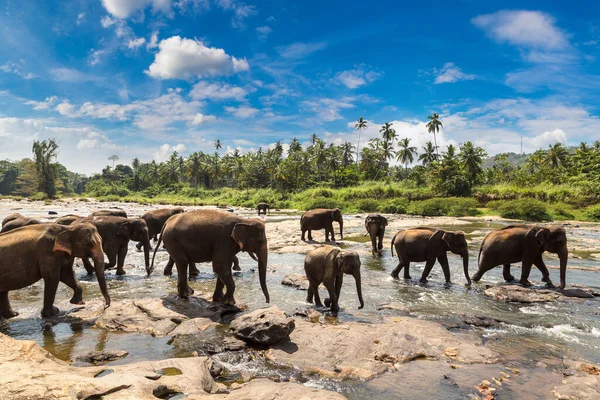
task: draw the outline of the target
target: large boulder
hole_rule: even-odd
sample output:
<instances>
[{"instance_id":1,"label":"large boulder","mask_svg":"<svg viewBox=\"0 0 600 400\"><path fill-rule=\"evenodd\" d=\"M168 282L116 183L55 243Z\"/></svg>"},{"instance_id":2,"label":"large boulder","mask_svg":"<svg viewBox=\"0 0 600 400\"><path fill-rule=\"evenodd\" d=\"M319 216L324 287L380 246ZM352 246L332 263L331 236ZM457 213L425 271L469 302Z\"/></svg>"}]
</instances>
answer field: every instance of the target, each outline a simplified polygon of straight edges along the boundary
<instances>
[{"instance_id":1,"label":"large boulder","mask_svg":"<svg viewBox=\"0 0 600 400\"><path fill-rule=\"evenodd\" d=\"M564 360L565 366L569 372L569 376L558 386L554 388L553 395L558 399L578 399L596 399L600 398L600 365L595 365L579 361Z\"/></svg>"},{"instance_id":2,"label":"large boulder","mask_svg":"<svg viewBox=\"0 0 600 400\"><path fill-rule=\"evenodd\" d=\"M248 342L261 345L272 345L288 338L295 328L294 320L288 316L276 306L263 309L259 309L243 315L232 322L230 328L237 337Z\"/></svg>"},{"instance_id":3,"label":"large boulder","mask_svg":"<svg viewBox=\"0 0 600 400\"><path fill-rule=\"evenodd\" d=\"M284 277L281 283L286 286L290 286L294 287L299 290L308 290L309 285L309 281L305 274L297 274L289 274Z\"/></svg>"},{"instance_id":4,"label":"large boulder","mask_svg":"<svg viewBox=\"0 0 600 400\"><path fill-rule=\"evenodd\" d=\"M281 400L295 399L298 400L342 400L347 398L339 393L308 387L294 383L276 383L267 379L258 379L252 381L241 388L225 395L196 395L188 397L188 400L239 400L258 399Z\"/></svg>"},{"instance_id":5,"label":"large boulder","mask_svg":"<svg viewBox=\"0 0 600 400\"><path fill-rule=\"evenodd\" d=\"M569 298L594 298L593 292L581 289L567 289L562 291L551 289L540 289L523 287L518 285L502 285L491 287L485 290L486 295L506 302L531 303L548 302L558 300L565 300Z\"/></svg>"}]
</instances>

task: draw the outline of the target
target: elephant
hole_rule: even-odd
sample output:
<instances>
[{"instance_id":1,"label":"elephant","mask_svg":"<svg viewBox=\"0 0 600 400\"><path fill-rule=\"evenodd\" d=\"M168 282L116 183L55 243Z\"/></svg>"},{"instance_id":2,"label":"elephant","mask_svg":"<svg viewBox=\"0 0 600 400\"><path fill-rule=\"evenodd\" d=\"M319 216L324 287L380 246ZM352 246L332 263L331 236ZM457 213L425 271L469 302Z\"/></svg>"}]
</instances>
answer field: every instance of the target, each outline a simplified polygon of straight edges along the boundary
<instances>
[{"instance_id":1,"label":"elephant","mask_svg":"<svg viewBox=\"0 0 600 400\"><path fill-rule=\"evenodd\" d=\"M268 212L270 216L270 205L266 203L261 203L258 203L257 207L258 213L258 215L261 215L261 210L264 215L267 215L267 211Z\"/></svg>"},{"instance_id":2,"label":"elephant","mask_svg":"<svg viewBox=\"0 0 600 400\"><path fill-rule=\"evenodd\" d=\"M106 266L106 269L110 269L117 265L116 275L124 275L126 273L123 267L128 250L128 244L130 240L141 242L144 248L145 267L148 274L150 270L149 265L149 255L151 247L146 222L140 218L126 218L115 216L104 216L100 217L88 217L75 222L74 225L84 222L90 223L96 227L102 239L102 247L108 258L109 262ZM92 274L93 270L87 258L82 258L83 262L88 274Z\"/></svg>"},{"instance_id":3,"label":"elephant","mask_svg":"<svg viewBox=\"0 0 600 400\"><path fill-rule=\"evenodd\" d=\"M440 263L444 274L446 283L451 283L450 276L450 270L447 255L448 251L461 256L463 260L463 264L464 274L467 281L467 285L471 285L471 280L469 276L468 267L469 256L466 238L464 232L449 232L434 228L423 227L399 231L393 238L391 244L391 251L393 256L395 246L399 259L399 263L392 273L392 277L398 278L400 272L404 267L404 279L411 279L409 271L410 262L426 262L424 270L420 279L420 283L425 284L436 260Z\"/></svg>"},{"instance_id":4,"label":"elephant","mask_svg":"<svg viewBox=\"0 0 600 400\"><path fill-rule=\"evenodd\" d=\"M167 266L164 268L163 273L166 276L171 276L172 274L173 267L175 264L174 260L170 256ZM197 268L195 263L189 263L189 275L192 277L198 276L200 272ZM242 271L239 265L239 261L238 257L234 255L232 263L232 270L237 271Z\"/></svg>"},{"instance_id":5,"label":"elephant","mask_svg":"<svg viewBox=\"0 0 600 400\"><path fill-rule=\"evenodd\" d=\"M119 209L110 209L106 210L99 210L91 213L89 217L100 216L115 216L119 217L128 218L128 217L127 213L123 210Z\"/></svg>"},{"instance_id":6,"label":"elephant","mask_svg":"<svg viewBox=\"0 0 600 400\"><path fill-rule=\"evenodd\" d=\"M325 298L325 306L330 308L333 313L339 312L339 299L344 273L349 274L354 276L360 305L359 309L364 308L364 303L362 295L361 278L361 274L360 270L361 264L358 253L351 251L344 251L336 247L326 245L317 248L309 252L305 258L304 267L309 282L309 286L307 298L307 303L313 303L313 295L316 306L322 307L318 291L319 284L323 283L329 293L329 298Z\"/></svg>"},{"instance_id":7,"label":"elephant","mask_svg":"<svg viewBox=\"0 0 600 400\"><path fill-rule=\"evenodd\" d=\"M383 247L383 240L385 233L385 227L389 224L386 218L379 214L369 214L365 220L365 227L370 237L372 246L372 255L381 254Z\"/></svg>"},{"instance_id":8,"label":"elephant","mask_svg":"<svg viewBox=\"0 0 600 400\"><path fill-rule=\"evenodd\" d=\"M84 218L84 217L73 214L67 214L67 215L60 217L53 221L54 223L62 225L70 225L74 222Z\"/></svg>"},{"instance_id":9,"label":"elephant","mask_svg":"<svg viewBox=\"0 0 600 400\"><path fill-rule=\"evenodd\" d=\"M231 267L235 255L241 251L247 252L258 261L259 282L267 304L270 300L266 282L266 278L268 255L268 247L264 222L258 219L248 219L229 213L217 210L197 210L173 216L165 223L157 246L154 251L151 270L153 269L156 253L162 240L178 271L178 293L181 298L186 298L194 292L189 286L187 281L188 265L191 263L212 261L213 270L217 276L217 282L212 301L224 301L234 303L235 284L232 276ZM226 285L226 294L222 293Z\"/></svg>"},{"instance_id":10,"label":"elephant","mask_svg":"<svg viewBox=\"0 0 600 400\"><path fill-rule=\"evenodd\" d=\"M75 257L91 257L94 261L95 269L100 289L105 301L106 307L110 306L110 298L107 288L104 273L104 258L101 239L97 230L93 225L83 223L72 226L66 226L55 224L43 224L21 227L7 234L0 234L0 301L0 317L11 318L18 315L11 307L8 297L8 292L29 286L44 278L44 305L41 313L43 317L49 317L58 313L58 309L53 305L59 281L64 283L75 291L70 303L83 305L82 288L74 273L73 264Z\"/></svg>"},{"instance_id":11,"label":"elephant","mask_svg":"<svg viewBox=\"0 0 600 400\"><path fill-rule=\"evenodd\" d=\"M141 218L144 219L148 227L148 232L150 239L158 240L157 235L161 232L162 228L167 220L172 216L184 212L183 208L178 207L178 208L163 209L159 209L150 211L143 214ZM142 241L136 247L139 251L142 247Z\"/></svg>"},{"instance_id":12,"label":"elephant","mask_svg":"<svg viewBox=\"0 0 600 400\"><path fill-rule=\"evenodd\" d=\"M528 280L532 265L536 266L542 274L542 280L550 287L554 286L550 279L548 270L541 255L546 251L557 254L560 261L560 290L564 289L566 284L566 271L568 258L567 237L564 228L557 226L544 227L531 225L510 225L498 230L491 232L484 238L479 251L479 269L473 277L473 281L479 281L484 273L499 265L503 265L503 276L506 281L511 281L515 279L510 272L510 263L522 262L522 269L520 283L524 286L532 286Z\"/></svg>"},{"instance_id":13,"label":"elephant","mask_svg":"<svg viewBox=\"0 0 600 400\"><path fill-rule=\"evenodd\" d=\"M301 240L305 241L305 232L308 231L308 239L312 241L312 236L311 231L325 229L325 240L329 242L329 234L331 234L331 241L335 241L333 226L333 221L338 222L340 227L340 236L343 240L343 218L340 209L337 208L333 209L314 209L303 213L300 220L302 235Z\"/></svg>"},{"instance_id":14,"label":"elephant","mask_svg":"<svg viewBox=\"0 0 600 400\"><path fill-rule=\"evenodd\" d=\"M43 223L37 219L29 218L17 213L16 213L9 216L3 220L2 228L0 231L0 233L5 233L24 226L35 225Z\"/></svg>"}]
</instances>

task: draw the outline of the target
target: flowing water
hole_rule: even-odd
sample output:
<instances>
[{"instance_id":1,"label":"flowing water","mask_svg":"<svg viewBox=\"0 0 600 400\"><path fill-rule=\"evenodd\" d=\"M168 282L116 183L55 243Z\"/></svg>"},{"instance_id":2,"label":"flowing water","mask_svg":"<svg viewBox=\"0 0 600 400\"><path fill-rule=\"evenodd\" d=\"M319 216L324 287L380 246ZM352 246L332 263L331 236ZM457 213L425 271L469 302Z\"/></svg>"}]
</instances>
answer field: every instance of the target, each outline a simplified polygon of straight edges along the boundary
<instances>
[{"instance_id":1,"label":"flowing water","mask_svg":"<svg viewBox=\"0 0 600 400\"><path fill-rule=\"evenodd\" d=\"M525 371L514 380L522 384L503 389L503 398L537 397L539 393L527 391L529 387L556 385L561 380L549 372L557 369L563 356L600 363L600 302L596 299L576 299L560 302L529 304L504 303L487 297L483 292L486 286L502 283L501 268L487 272L480 284L465 288L461 257L449 255L453 284L449 286L443 285L443 275L439 265L435 265L426 287L416 284L423 269L423 264L411 264L412 281L395 280L389 275L398 262L386 247L383 256L362 255L364 308L360 310L352 276L345 279L340 302L339 321L363 321L377 323L383 316L406 315L401 311L390 309L378 311L378 305L388 303L408 308L412 316L439 322L459 333L466 327L460 323L460 314L492 317L501 323L481 331L486 344L501 354L504 365ZM59 358L82 366L75 357L93 350L124 350L130 352L127 357L109 364L187 356L210 345L211 335L223 335L223 330L208 330L205 335L185 341L174 341L143 334L114 333L75 323L49 323L39 317L44 285L40 281L31 287L10 293L13 308L22 314L18 318L0 322L0 331L18 339L34 340ZM350 398L413 398L422 396L426 388L427 397L464 398L481 379L473 376L492 376L499 372L498 366L472 365L457 371L450 380L430 366L435 364L425 361L414 361L403 366L403 371L381 377L366 383L337 382L303 377L298 371L274 366L247 352L215 355L229 370L229 381L240 380L243 375L279 376L284 379L293 378L308 385L340 391ZM113 302L130 298L159 297L176 291L176 277L164 277L161 272L168 256L164 249L158 252L155 273L149 278L145 277L142 255L131 242L126 265L136 265L126 269L127 275L120 277L111 272L106 275ZM271 252L269 256L268 286L271 296L271 303L290 313L307 308L306 293L280 284L282 278L289 273L303 273L304 254L279 254ZM254 309L264 305L264 298L259 286L255 263L246 254L240 254L241 272L236 273L236 300ZM567 281L596 288L600 288L600 273L590 270L598 265L598 260L590 253L584 252L568 263L581 269L568 269ZM484 222L477 220L461 226L470 242L470 270L475 272L478 247L486 233L505 224L501 222ZM199 294L213 293L215 279L208 264L201 264L199 277L189 284ZM84 289L84 299L101 299L95 277L88 278L82 267L75 269ZM355 228L347 230L343 248L364 250L368 244L362 230ZM70 310L71 290L60 284L56 304L62 310ZM598 226L568 229L569 235L599 239ZM269 216L268 221L298 220L298 216ZM540 274L535 268L530 278L539 284ZM552 281L558 282L558 270L550 269ZM545 257L550 267L559 264L555 258ZM452 379L461 381L461 385L453 384Z\"/></svg>"}]
</instances>

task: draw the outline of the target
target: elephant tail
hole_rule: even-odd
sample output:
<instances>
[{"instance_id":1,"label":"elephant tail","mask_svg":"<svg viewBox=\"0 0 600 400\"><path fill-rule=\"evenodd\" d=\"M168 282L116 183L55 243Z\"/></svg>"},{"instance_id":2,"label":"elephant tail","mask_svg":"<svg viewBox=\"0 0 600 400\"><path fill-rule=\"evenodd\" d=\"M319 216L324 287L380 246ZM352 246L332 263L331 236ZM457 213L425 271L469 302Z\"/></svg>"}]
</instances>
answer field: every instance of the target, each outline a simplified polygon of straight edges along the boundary
<instances>
[{"instance_id":1,"label":"elephant tail","mask_svg":"<svg viewBox=\"0 0 600 400\"><path fill-rule=\"evenodd\" d=\"M157 244L154 250L152 259L151 263L150 268L148 271L148 277L150 276L154 269L154 263L156 254L162 242L163 237L163 233L165 228L167 224L165 223L162 228L161 230L159 239Z\"/></svg>"},{"instance_id":2,"label":"elephant tail","mask_svg":"<svg viewBox=\"0 0 600 400\"><path fill-rule=\"evenodd\" d=\"M392 239L391 244L391 252L393 258L394 255L394 245L396 237L398 233L396 233Z\"/></svg>"},{"instance_id":3,"label":"elephant tail","mask_svg":"<svg viewBox=\"0 0 600 400\"><path fill-rule=\"evenodd\" d=\"M478 265L480 265L480 260L482 252L484 247L485 241L487 239L487 235L482 242L479 250L478 257Z\"/></svg>"}]
</instances>

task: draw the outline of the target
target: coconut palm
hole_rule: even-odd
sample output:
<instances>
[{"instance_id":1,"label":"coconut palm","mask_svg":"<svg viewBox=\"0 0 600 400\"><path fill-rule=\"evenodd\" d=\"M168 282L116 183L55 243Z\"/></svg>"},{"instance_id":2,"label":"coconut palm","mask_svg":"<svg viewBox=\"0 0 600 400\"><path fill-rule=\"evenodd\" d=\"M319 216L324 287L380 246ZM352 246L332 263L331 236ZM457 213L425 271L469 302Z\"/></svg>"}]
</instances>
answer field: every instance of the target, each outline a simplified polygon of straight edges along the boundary
<instances>
[{"instance_id":1,"label":"coconut palm","mask_svg":"<svg viewBox=\"0 0 600 400\"><path fill-rule=\"evenodd\" d=\"M390 141L393 145L393 142L396 138L397 137L395 129L392 128L392 123L386 121L379 131L382 135L382 139L385 141Z\"/></svg>"},{"instance_id":2,"label":"coconut palm","mask_svg":"<svg viewBox=\"0 0 600 400\"><path fill-rule=\"evenodd\" d=\"M459 159L463 165L471 182L475 182L477 178L483 171L483 165L484 159L487 155L485 151L480 147L475 147L471 141L467 141L467 142L460 146Z\"/></svg>"},{"instance_id":3,"label":"coconut palm","mask_svg":"<svg viewBox=\"0 0 600 400\"><path fill-rule=\"evenodd\" d=\"M439 153L438 148L436 134L439 133L440 127L443 127L442 121L439 119L439 115L436 113L431 114L433 115L428 116L429 121L426 125L427 128L429 133L433 133L434 137L434 141L436 154L439 158Z\"/></svg>"},{"instance_id":4,"label":"coconut palm","mask_svg":"<svg viewBox=\"0 0 600 400\"><path fill-rule=\"evenodd\" d=\"M222 149L222 145L220 139L217 139L214 144L214 146L217 152L218 152L218 150Z\"/></svg>"},{"instance_id":5,"label":"coconut palm","mask_svg":"<svg viewBox=\"0 0 600 400\"><path fill-rule=\"evenodd\" d=\"M558 168L562 166L566 163L568 155L568 150L560 143L556 143L553 145L549 145L549 149L546 153L546 158L545 156L544 164L549 164L553 168Z\"/></svg>"},{"instance_id":6,"label":"coconut palm","mask_svg":"<svg viewBox=\"0 0 600 400\"><path fill-rule=\"evenodd\" d=\"M360 145L360 139L361 131L366 128L367 128L367 121L362 118L364 117L360 117L354 127L358 130L359 134L358 136L358 140L356 152L356 165L358 166L359 157Z\"/></svg>"},{"instance_id":7,"label":"coconut palm","mask_svg":"<svg viewBox=\"0 0 600 400\"><path fill-rule=\"evenodd\" d=\"M532 173L534 173L540 169L544 162L545 152L541 150L537 150L527 158L526 164L525 164L528 171Z\"/></svg>"},{"instance_id":8,"label":"coconut palm","mask_svg":"<svg viewBox=\"0 0 600 400\"><path fill-rule=\"evenodd\" d=\"M409 164L414 162L414 158L417 153L417 148L413 146L410 146L411 139L405 138L398 141L399 149L396 153L396 159L404 165L406 170Z\"/></svg>"},{"instance_id":9,"label":"coconut palm","mask_svg":"<svg viewBox=\"0 0 600 400\"><path fill-rule=\"evenodd\" d=\"M342 151L343 166L346 167L351 164L354 160L353 159L353 155L354 147L350 142L346 141L341 145Z\"/></svg>"},{"instance_id":10,"label":"coconut palm","mask_svg":"<svg viewBox=\"0 0 600 400\"><path fill-rule=\"evenodd\" d=\"M436 149L434 145L431 141L428 141L425 146L422 147L423 151L423 153L419 156L418 160L422 162L423 166L429 166L438 159L438 155L436 153Z\"/></svg>"}]
</instances>

